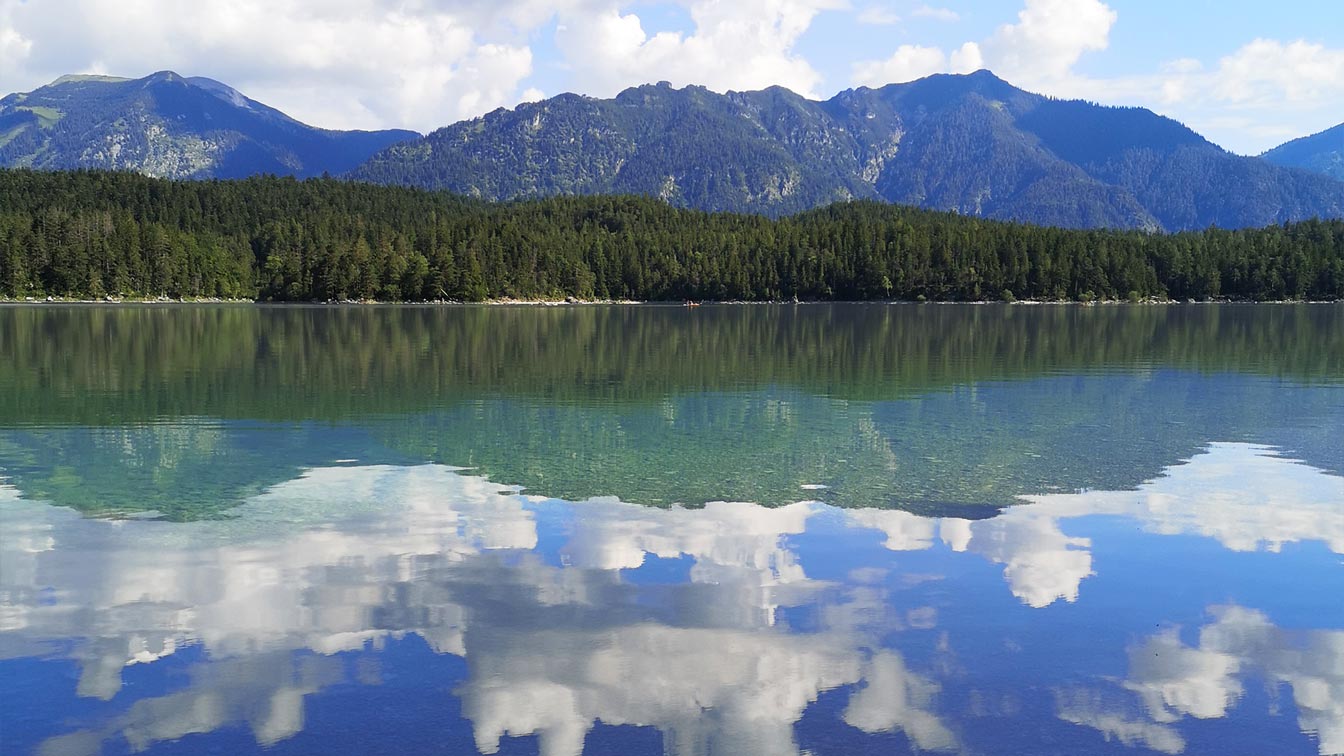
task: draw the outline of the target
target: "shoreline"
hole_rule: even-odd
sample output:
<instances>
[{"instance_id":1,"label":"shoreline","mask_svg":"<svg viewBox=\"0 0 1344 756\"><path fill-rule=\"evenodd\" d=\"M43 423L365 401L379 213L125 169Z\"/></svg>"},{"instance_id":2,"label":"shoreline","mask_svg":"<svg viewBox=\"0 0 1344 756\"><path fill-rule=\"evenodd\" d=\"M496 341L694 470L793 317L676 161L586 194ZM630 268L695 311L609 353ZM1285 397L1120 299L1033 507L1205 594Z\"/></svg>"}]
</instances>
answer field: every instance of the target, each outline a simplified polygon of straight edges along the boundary
<instances>
[{"instance_id":1,"label":"shoreline","mask_svg":"<svg viewBox=\"0 0 1344 756\"><path fill-rule=\"evenodd\" d=\"M495 299L471 302L451 300L419 301L344 300L338 301L272 301L247 299L191 298L174 299L165 297L148 298L130 297L87 299L46 296L42 297L9 298L0 297L0 306L45 306L58 305L99 306L157 306L220 305L295 307L464 307L473 306L518 307L648 306L660 307L741 306L879 305L884 306L931 305L1079 306L1084 307L1126 305L1133 306L1178 305L1258 304L1265 305L1308 304L1312 305L1343 304L1344 300L1249 300L1227 299L1203 300L1143 299L1138 301L1122 300L1040 300L1026 299L1010 301L991 300L702 300L693 302L684 300L588 300L574 298L556 299Z\"/></svg>"}]
</instances>

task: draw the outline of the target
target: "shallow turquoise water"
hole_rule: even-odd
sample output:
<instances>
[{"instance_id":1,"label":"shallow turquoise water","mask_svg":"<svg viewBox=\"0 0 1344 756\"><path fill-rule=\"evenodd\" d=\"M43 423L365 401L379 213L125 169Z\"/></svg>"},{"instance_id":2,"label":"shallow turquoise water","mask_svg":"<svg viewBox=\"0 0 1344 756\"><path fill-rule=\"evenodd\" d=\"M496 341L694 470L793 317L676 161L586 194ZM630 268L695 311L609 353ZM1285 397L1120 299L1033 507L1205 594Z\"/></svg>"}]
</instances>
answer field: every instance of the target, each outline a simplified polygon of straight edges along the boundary
<instances>
[{"instance_id":1,"label":"shallow turquoise water","mask_svg":"<svg viewBox=\"0 0 1344 756\"><path fill-rule=\"evenodd\" d=\"M7 752L74 753L760 753L1344 753L1344 306L1031 307L826 305L677 308L0 308L0 739Z\"/></svg>"}]
</instances>

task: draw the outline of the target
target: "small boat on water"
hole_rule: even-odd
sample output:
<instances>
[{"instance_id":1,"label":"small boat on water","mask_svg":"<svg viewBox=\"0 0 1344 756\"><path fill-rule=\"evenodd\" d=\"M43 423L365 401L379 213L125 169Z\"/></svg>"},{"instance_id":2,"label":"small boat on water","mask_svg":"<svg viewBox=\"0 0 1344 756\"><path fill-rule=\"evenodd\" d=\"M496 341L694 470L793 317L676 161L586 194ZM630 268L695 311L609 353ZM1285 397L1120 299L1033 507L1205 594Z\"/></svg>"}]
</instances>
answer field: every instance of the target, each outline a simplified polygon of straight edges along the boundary
<instances>
[{"instance_id":1,"label":"small boat on water","mask_svg":"<svg viewBox=\"0 0 1344 756\"><path fill-rule=\"evenodd\" d=\"M690 301L686 301L684 304L685 307L692 308L701 306L699 302Z\"/></svg>"}]
</instances>

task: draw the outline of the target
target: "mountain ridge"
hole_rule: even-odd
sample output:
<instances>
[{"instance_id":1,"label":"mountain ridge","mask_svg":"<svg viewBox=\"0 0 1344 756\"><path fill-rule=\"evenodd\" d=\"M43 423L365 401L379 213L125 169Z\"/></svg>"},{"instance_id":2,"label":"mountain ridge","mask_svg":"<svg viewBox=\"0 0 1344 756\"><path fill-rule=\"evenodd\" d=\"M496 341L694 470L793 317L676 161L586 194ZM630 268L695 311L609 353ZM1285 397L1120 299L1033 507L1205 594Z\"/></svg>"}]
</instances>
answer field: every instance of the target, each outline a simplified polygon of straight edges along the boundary
<instances>
[{"instance_id":1,"label":"mountain ridge","mask_svg":"<svg viewBox=\"0 0 1344 756\"><path fill-rule=\"evenodd\" d=\"M305 177L329 174L370 182L449 191L492 201L554 195L631 194L657 197L675 206L780 217L842 201L874 200L1040 225L1168 231L1266 226L1318 217L1344 217L1344 186L1308 163L1322 139L1339 137L1344 155L1344 126L1273 149L1262 159L1233 155L1175 120L1142 108L1106 106L1033 94L983 70L968 74L939 74L905 83L845 90L826 100L811 100L780 86L719 94L699 85L642 84L605 99L568 93L445 126L424 136L408 131L332 131L306 125L218 80L161 71L139 79L70 74L36 90L0 98L0 167L118 169L177 179L235 178L267 173Z\"/></svg>"},{"instance_id":2,"label":"mountain ridge","mask_svg":"<svg viewBox=\"0 0 1344 756\"><path fill-rule=\"evenodd\" d=\"M347 172L375 152L395 142L420 136L411 131L336 131L309 126L218 81L204 77L184 77L172 71L160 71L139 79L91 75L67 75L30 92L12 94L0 99L0 167L34 167L52 170L88 168L129 170L165 178L236 178L263 173L304 177Z\"/></svg>"},{"instance_id":3,"label":"mountain ridge","mask_svg":"<svg viewBox=\"0 0 1344 756\"><path fill-rule=\"evenodd\" d=\"M1031 94L984 70L964 75L940 74L903 84L846 90L825 101L810 100L780 87L718 94L697 85L676 89L665 83L628 88L610 100L567 94L453 124L382 151L349 174L355 179L452 191L495 201L553 194L631 193L657 196L679 206L780 216L843 200L872 199L999 219L1071 227L1105 227L1176 231L1209 226L1245 227L1344 215L1344 190L1330 182L1229 153L1176 121L1141 108L1110 107Z\"/></svg>"},{"instance_id":4,"label":"mountain ridge","mask_svg":"<svg viewBox=\"0 0 1344 756\"><path fill-rule=\"evenodd\" d=\"M1344 182L1344 123L1338 125L1314 134L1289 141L1264 153L1261 157L1268 161L1282 166L1299 168L1328 176Z\"/></svg>"}]
</instances>

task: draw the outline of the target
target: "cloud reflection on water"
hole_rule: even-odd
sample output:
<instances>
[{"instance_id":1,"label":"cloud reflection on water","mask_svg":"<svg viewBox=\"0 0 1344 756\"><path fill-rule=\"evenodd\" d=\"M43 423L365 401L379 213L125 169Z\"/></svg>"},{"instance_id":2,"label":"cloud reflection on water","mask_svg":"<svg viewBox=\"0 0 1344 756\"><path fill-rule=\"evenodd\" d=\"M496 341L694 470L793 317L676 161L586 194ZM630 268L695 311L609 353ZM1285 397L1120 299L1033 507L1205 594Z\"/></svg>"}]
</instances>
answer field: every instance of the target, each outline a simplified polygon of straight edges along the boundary
<instances>
[{"instance_id":1,"label":"cloud reflection on water","mask_svg":"<svg viewBox=\"0 0 1344 756\"><path fill-rule=\"evenodd\" d=\"M1319 737L1319 751L1323 756L1344 753L1344 630L1285 630L1274 626L1263 612L1233 605L1209 607L1210 622L1199 629L1197 643L1185 645L1177 628L1166 629L1129 648L1129 673L1119 686L1135 695L1142 704L1142 716L1128 716L1119 712L1122 704L1109 711L1097 704L1101 694L1084 694L1094 705L1079 705L1078 695L1060 705L1060 718L1107 732L1126 742L1137 741L1163 753L1182 753L1186 743L1173 726L1184 718L1219 719L1228 716L1244 693L1245 679L1254 675L1273 686L1287 685L1297 710L1300 729Z\"/></svg>"},{"instance_id":2,"label":"cloud reflection on water","mask_svg":"<svg viewBox=\"0 0 1344 756\"><path fill-rule=\"evenodd\" d=\"M465 657L469 674L457 690L480 751L494 753L505 736L536 735L546 756L578 754L594 722L657 727L671 753L797 753L795 724L825 691L854 687L841 717L863 733L902 731L919 750L962 750L955 703L944 699L941 670L893 649L893 634L938 628L938 611L893 588L903 573L893 561L867 564L842 581L812 578L797 545L817 516L841 517L853 533L879 530L889 552L944 551L949 559L978 559L1002 566L1008 589L1028 608L1082 600L1093 565L1092 538L1070 535L1073 519L1098 515L1129 517L1152 535L1205 535L1232 551L1277 550L1290 543L1315 540L1344 553L1344 481L1253 445L1220 444L1135 491L1044 495L985 521L922 517L898 511L843 511L808 502L775 509L717 502L699 510L645 508L610 499L569 502L543 499L441 466L321 468L255 496L231 520L188 523L88 520L0 488L0 659L38 656L76 659L82 669L75 694L108 701L122 696L124 671L199 645L206 658L190 663L187 689L136 701L106 724L46 741L52 752L86 752L108 738L122 736L136 749L246 721L259 745L275 744L304 730L304 699L346 679L333 654L361 650L414 633L438 653ZM1182 718L1221 718L1235 706L1248 668L1291 687L1302 730L1320 733L1322 754L1344 749L1344 631L1279 631L1262 613L1239 607L1215 607L1197 645L1187 647L1174 632L1159 633L1131 649L1130 673L1118 689L1061 691L1057 716L1126 743L1179 754L1186 746L1177 726ZM686 559L689 571L666 585L640 585L627 575L654 559ZM552 560L538 519L543 515L566 523ZM796 626L789 612L814 609L815 626ZM1143 716L1113 702L1120 693L1138 697Z\"/></svg>"}]
</instances>

